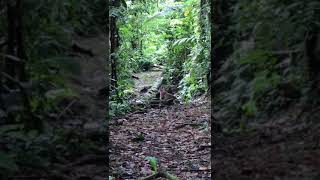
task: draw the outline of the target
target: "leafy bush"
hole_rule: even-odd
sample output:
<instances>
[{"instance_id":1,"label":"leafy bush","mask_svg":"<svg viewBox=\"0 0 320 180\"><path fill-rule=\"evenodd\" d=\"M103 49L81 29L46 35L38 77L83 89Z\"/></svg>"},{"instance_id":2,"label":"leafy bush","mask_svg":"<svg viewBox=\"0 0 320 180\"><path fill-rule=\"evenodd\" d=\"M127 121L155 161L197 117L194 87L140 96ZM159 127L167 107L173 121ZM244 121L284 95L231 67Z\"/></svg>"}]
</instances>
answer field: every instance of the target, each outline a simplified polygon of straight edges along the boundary
<instances>
[{"instance_id":1,"label":"leafy bush","mask_svg":"<svg viewBox=\"0 0 320 180\"><path fill-rule=\"evenodd\" d=\"M305 69L306 62L304 56L305 39L309 32L319 28L319 19L316 18L320 3L315 1L304 2L296 0L291 1L261 0L255 1L245 0L241 0L232 5L230 12L231 23L226 31L234 37L226 40L225 44L233 44L233 51L225 61L218 73L220 76L216 82L217 88L216 93L216 106L219 110L219 114L225 119L254 118L272 114L271 112L277 111L282 108L286 108L291 103L298 102L307 84Z\"/></svg>"},{"instance_id":2,"label":"leafy bush","mask_svg":"<svg viewBox=\"0 0 320 180\"><path fill-rule=\"evenodd\" d=\"M129 112L131 108L129 104L126 102L119 103L119 102L114 101L110 101L109 105L110 107L109 111L109 115L112 117L125 114L125 113Z\"/></svg>"}]
</instances>

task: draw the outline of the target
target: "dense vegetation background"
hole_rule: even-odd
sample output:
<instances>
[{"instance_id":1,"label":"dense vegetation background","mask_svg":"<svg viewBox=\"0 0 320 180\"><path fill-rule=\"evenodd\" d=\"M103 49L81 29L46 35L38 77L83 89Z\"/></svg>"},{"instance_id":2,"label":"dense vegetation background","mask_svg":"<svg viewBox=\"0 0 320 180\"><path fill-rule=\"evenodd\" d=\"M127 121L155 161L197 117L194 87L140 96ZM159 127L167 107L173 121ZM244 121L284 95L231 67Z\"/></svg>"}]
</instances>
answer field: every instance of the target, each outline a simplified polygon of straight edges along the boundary
<instances>
[{"instance_id":1,"label":"dense vegetation background","mask_svg":"<svg viewBox=\"0 0 320 180\"><path fill-rule=\"evenodd\" d=\"M44 174L57 163L63 164L97 148L91 141L81 136L81 131L69 131L62 129L57 121L67 105L78 95L70 86L72 79L81 70L74 58L78 52L92 57L92 52L80 46L74 41L75 37L88 37L102 32L110 35L107 43L110 47L110 74L111 78L110 115L115 116L128 112L132 107L129 103L130 98L134 97L133 84L134 74L140 72L149 70L152 66L159 65L164 66L164 84L171 88L181 101L188 102L199 96L209 94L209 89L213 91L212 109L215 121L213 123L216 132L241 137L253 128L269 122L281 115L286 116L286 122L311 133L312 138L311 142L318 141L310 149L319 149L318 135L319 99L320 39L319 35L320 17L319 11L320 5L318 1L236 0L225 1L217 0L133 0L135 1L113 0L108 2L101 0L85 0L81 1L71 0L48 0L38 1L6 0L0 2L0 140L0 178L4 179L19 174ZM108 26L111 32L104 32L107 8L109 8ZM102 94L104 89L109 92L108 87L100 89ZM310 171L310 176L314 175L316 171ZM210 65L210 51L213 61ZM302 132L293 128L292 132Z\"/></svg>"},{"instance_id":2,"label":"dense vegetation background","mask_svg":"<svg viewBox=\"0 0 320 180\"><path fill-rule=\"evenodd\" d=\"M320 63L319 48L320 2L312 0L308 1L238 0L222 1L214 0L212 5L212 34L213 80L212 107L214 138L213 142L212 161L214 165L215 178L221 179L319 179L318 161L319 151L319 89L319 75Z\"/></svg>"},{"instance_id":3,"label":"dense vegetation background","mask_svg":"<svg viewBox=\"0 0 320 180\"><path fill-rule=\"evenodd\" d=\"M209 12L210 10L209 1L200 1L196 0L180 1L161 0L157 1L120 1L122 2L112 1L110 10L111 40L112 76L113 99L110 106L117 106L117 102L126 103L122 101L134 96L132 77L133 73L149 70L153 65L165 65L164 78L164 84L174 86L179 89L179 94L180 98L187 101L198 95L200 95L207 91L208 87L207 79L209 71L210 28L209 19ZM125 109L127 106L121 106Z\"/></svg>"},{"instance_id":4,"label":"dense vegetation background","mask_svg":"<svg viewBox=\"0 0 320 180\"><path fill-rule=\"evenodd\" d=\"M79 132L75 132L62 128L68 104L79 96L71 87L72 78L79 76L81 69L77 58L81 55L90 55L91 51L81 47L74 41L75 37L88 37L103 31L105 26L106 10L107 6L105 1L97 0L86 0L82 1L64 0L25 1L21 0L6 0L0 2L0 107L0 179L21 175L25 175L36 178L44 174L51 176L56 172L52 171L46 173L57 163L63 163L83 153L87 153L90 148L90 141L84 138L81 144L79 140Z\"/></svg>"},{"instance_id":5,"label":"dense vegetation background","mask_svg":"<svg viewBox=\"0 0 320 180\"><path fill-rule=\"evenodd\" d=\"M214 66L215 85L214 92L214 110L217 117L226 128L234 127L245 128L248 123L258 119L264 120L274 114L281 111L285 111L293 105L301 105L299 109L303 109L303 106L310 105L310 109L314 108L318 102L317 93L319 88L317 84L318 82L319 56L319 11L320 3L316 1L267 1L263 0L253 1L242 0L223 2L218 8L216 22L213 20L213 27L219 27L212 32L217 40L215 52L220 55L216 60Z\"/></svg>"}]
</instances>

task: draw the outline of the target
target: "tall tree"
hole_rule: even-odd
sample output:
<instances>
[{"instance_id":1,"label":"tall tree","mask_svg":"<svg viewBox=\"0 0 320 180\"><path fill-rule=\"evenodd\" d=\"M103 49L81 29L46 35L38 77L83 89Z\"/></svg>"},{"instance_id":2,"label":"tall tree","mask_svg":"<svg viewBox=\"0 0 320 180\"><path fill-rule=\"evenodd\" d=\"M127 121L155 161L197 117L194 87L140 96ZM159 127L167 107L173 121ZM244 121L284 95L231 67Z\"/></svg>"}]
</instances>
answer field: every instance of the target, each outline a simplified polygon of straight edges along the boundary
<instances>
[{"instance_id":1,"label":"tall tree","mask_svg":"<svg viewBox=\"0 0 320 180\"><path fill-rule=\"evenodd\" d=\"M20 0L14 1L7 1L7 24L8 22L7 35L8 39L7 40L8 43L7 48L7 54L8 56L5 61L5 72L10 76L16 78L20 81L25 81L27 80L25 68L26 64L25 62L27 57L26 56L24 45L23 27L23 23L22 18L23 14L22 1ZM7 84L10 87L14 87L14 82L9 80L8 79ZM16 59L12 57L17 57Z\"/></svg>"},{"instance_id":2,"label":"tall tree","mask_svg":"<svg viewBox=\"0 0 320 180\"><path fill-rule=\"evenodd\" d=\"M115 87L113 88L117 88L117 78L118 80L117 73L117 62L116 51L120 44L119 43L119 35L117 25L117 17L115 16L111 16L110 19L110 42L111 46L110 50L111 58L111 77L112 81L111 85ZM120 6L120 0L113 0L111 4L112 7L115 8L119 8Z\"/></svg>"}]
</instances>

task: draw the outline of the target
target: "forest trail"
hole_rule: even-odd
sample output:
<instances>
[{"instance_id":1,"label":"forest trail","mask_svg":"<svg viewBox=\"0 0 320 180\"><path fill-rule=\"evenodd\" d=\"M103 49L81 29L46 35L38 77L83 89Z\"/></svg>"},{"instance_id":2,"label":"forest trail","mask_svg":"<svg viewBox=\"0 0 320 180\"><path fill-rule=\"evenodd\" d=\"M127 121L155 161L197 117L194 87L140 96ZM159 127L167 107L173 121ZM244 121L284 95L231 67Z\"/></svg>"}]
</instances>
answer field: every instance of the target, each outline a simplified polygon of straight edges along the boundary
<instances>
[{"instance_id":1,"label":"forest trail","mask_svg":"<svg viewBox=\"0 0 320 180\"><path fill-rule=\"evenodd\" d=\"M163 68L162 66L154 65L151 69L147 71L134 74L135 77L134 82L135 84L134 89L136 93L139 93L144 90L142 89L147 89L154 85L155 81L156 81L160 78L162 74Z\"/></svg>"},{"instance_id":2,"label":"forest trail","mask_svg":"<svg viewBox=\"0 0 320 180\"><path fill-rule=\"evenodd\" d=\"M143 105L143 106L149 103L150 103L151 99L155 96L158 90L158 86L162 83L163 75L163 66L156 65L152 65L150 69L146 71L140 72L133 74L134 88L133 87L134 93L134 97L130 99L131 100L129 102L133 105Z\"/></svg>"},{"instance_id":3,"label":"forest trail","mask_svg":"<svg viewBox=\"0 0 320 180\"><path fill-rule=\"evenodd\" d=\"M210 125L208 124L210 116L209 104L204 101L197 104L195 103L187 105L176 105L164 107L159 114L159 108L154 108L143 111L134 112L123 117L112 121L110 125L110 139L111 145L110 164L112 175L121 179L138 179L152 174L150 167L145 157L154 157L158 159L162 168L181 179L211 179L210 150Z\"/></svg>"},{"instance_id":4,"label":"forest trail","mask_svg":"<svg viewBox=\"0 0 320 180\"><path fill-rule=\"evenodd\" d=\"M163 66L153 65L149 70L134 74L134 93L136 96L130 101L134 104L144 104L145 108L128 114L122 117L116 117L110 123L110 140L111 144L110 151L110 164L112 176L118 179L138 179L153 174L146 158L149 157L154 157L158 159L160 167L182 179L210 179L210 127L209 123L210 111L208 103L204 99L200 102L190 104L166 106L161 108L161 113L159 108L152 108L146 105L147 101L152 99L157 93L157 88L162 82Z\"/></svg>"}]
</instances>

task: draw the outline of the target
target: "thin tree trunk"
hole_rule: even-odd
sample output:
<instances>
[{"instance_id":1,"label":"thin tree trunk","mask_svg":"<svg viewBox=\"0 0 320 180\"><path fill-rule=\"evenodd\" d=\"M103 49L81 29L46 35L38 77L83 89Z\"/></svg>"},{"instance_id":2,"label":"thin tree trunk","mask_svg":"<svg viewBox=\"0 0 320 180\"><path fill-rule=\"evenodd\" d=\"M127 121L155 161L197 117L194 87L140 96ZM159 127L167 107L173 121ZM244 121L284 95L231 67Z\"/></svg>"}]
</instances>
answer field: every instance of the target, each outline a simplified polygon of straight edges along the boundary
<instances>
[{"instance_id":1,"label":"thin tree trunk","mask_svg":"<svg viewBox=\"0 0 320 180\"><path fill-rule=\"evenodd\" d=\"M115 17L111 17L110 19L111 31L111 35L110 39L111 45L111 72L112 84L116 89L117 87L117 60L115 55L117 47L118 47L117 36L116 19Z\"/></svg>"},{"instance_id":2,"label":"thin tree trunk","mask_svg":"<svg viewBox=\"0 0 320 180\"><path fill-rule=\"evenodd\" d=\"M25 50L24 45L23 26L23 21L22 19L23 15L23 11L22 4L21 0L17 0L16 5L17 14L16 19L16 27L17 45L17 57L21 59L22 61L23 62L19 63L17 72L18 78L21 81L27 81L28 78L26 72L26 59L27 59Z\"/></svg>"},{"instance_id":3,"label":"thin tree trunk","mask_svg":"<svg viewBox=\"0 0 320 180\"><path fill-rule=\"evenodd\" d=\"M109 9L109 0L106 0L106 11L107 11L105 15L106 15L106 25L107 43L107 53L106 51L107 57L107 65L106 70L107 78L106 82L107 86L107 91L106 89L107 95L106 112L106 137L106 160L107 164L106 173L107 177L105 178L109 179L110 173L109 169L110 160L109 156L110 150L110 134L109 123L111 119L111 118L109 115L110 90L110 65L111 61L110 56L110 48L111 44L110 39L110 28Z\"/></svg>"},{"instance_id":4,"label":"thin tree trunk","mask_svg":"<svg viewBox=\"0 0 320 180\"><path fill-rule=\"evenodd\" d=\"M16 37L15 36L15 8L12 3L8 2L7 3L7 21L8 25L7 32L8 39L7 40L8 43L7 48L7 54L10 55L14 56L15 54L15 41ZM6 73L11 76L14 77L15 77L15 62L8 58L9 57L5 58L5 66L4 68ZM13 88L15 84L10 81L6 81L6 85L10 88Z\"/></svg>"},{"instance_id":5,"label":"thin tree trunk","mask_svg":"<svg viewBox=\"0 0 320 180\"><path fill-rule=\"evenodd\" d=\"M110 35L111 51L111 77L112 81L111 84L116 90L118 86L117 79L118 81L117 68L117 58L115 54L116 54L117 49L119 46L119 35L117 25L116 23L117 21L116 17L110 17L110 31L111 37ZM121 6L120 0L114 0L112 5L117 8ZM118 94L117 91L116 94Z\"/></svg>"}]
</instances>

